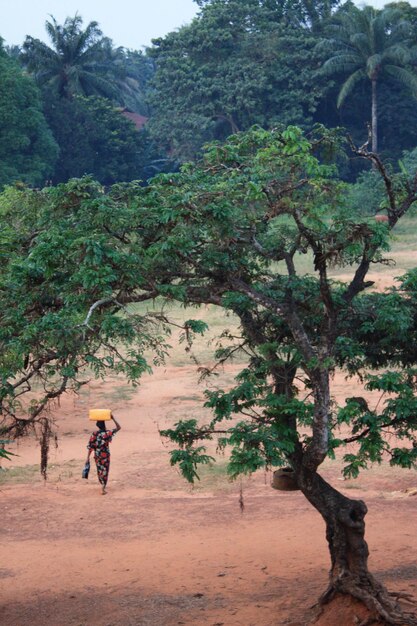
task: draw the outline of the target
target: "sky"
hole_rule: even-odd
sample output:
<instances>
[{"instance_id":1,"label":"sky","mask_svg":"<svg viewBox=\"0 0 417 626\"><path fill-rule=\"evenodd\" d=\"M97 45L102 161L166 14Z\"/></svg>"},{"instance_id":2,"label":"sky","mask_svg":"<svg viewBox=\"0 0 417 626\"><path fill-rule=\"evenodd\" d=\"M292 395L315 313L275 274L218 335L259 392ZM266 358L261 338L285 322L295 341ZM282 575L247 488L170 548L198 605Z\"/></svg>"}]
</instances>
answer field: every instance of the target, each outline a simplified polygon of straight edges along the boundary
<instances>
[{"instance_id":1,"label":"sky","mask_svg":"<svg viewBox=\"0 0 417 626\"><path fill-rule=\"evenodd\" d=\"M27 35L49 42L44 26L50 15L54 16L58 23L63 23L67 16L73 16L78 12L82 17L85 25L92 21L97 21L104 35L110 37L115 45L133 49L140 49L144 46L150 45L153 38L160 37L192 20L199 8L192 0L0 0L0 35L7 45L21 44Z\"/></svg>"},{"instance_id":2,"label":"sky","mask_svg":"<svg viewBox=\"0 0 417 626\"><path fill-rule=\"evenodd\" d=\"M198 6L191 0L0 0L0 35L7 45L22 44L27 34L49 43L44 26L50 15L54 16L58 23L63 23L67 16L72 16L78 12L83 18L85 24L94 20L98 22L104 35L111 38L115 46L122 46L132 49L141 49L145 46L150 45L153 38L161 37L185 24L189 23L198 11ZM380 8L390 0L368 0L368 4ZM417 6L417 0L411 0L411 6ZM358 5L364 4L361 0L357 0Z\"/></svg>"}]
</instances>

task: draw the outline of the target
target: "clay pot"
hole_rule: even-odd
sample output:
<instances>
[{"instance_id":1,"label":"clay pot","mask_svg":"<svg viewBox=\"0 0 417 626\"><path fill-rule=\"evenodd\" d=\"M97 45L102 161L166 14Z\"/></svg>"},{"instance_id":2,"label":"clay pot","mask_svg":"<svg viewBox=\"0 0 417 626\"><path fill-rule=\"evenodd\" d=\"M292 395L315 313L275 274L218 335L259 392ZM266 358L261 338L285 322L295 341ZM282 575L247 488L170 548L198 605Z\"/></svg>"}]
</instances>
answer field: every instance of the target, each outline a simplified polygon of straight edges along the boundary
<instances>
[{"instance_id":1,"label":"clay pot","mask_svg":"<svg viewBox=\"0 0 417 626\"><path fill-rule=\"evenodd\" d=\"M292 468L287 467L285 468L281 468L275 471L274 471L272 480L271 484L272 488L282 491L290 491L299 490L294 476L294 472Z\"/></svg>"}]
</instances>

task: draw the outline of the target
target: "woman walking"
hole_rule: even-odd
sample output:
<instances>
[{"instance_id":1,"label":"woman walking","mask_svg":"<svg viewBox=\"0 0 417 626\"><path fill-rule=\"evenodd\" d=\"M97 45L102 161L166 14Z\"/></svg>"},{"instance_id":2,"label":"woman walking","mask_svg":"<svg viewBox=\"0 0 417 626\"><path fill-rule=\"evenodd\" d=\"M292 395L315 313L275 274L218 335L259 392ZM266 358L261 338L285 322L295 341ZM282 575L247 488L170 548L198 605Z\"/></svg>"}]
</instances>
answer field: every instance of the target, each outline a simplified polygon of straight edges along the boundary
<instances>
[{"instance_id":1,"label":"woman walking","mask_svg":"<svg viewBox=\"0 0 417 626\"><path fill-rule=\"evenodd\" d=\"M112 413L111 416L117 428L107 431L105 421L97 421L96 425L99 430L92 432L89 442L87 446L88 450L87 462L89 462L91 453L94 449L94 457L97 469L98 478L102 488L102 495L106 494L106 488L110 466L110 454L109 445L113 437L121 428L121 427Z\"/></svg>"}]
</instances>

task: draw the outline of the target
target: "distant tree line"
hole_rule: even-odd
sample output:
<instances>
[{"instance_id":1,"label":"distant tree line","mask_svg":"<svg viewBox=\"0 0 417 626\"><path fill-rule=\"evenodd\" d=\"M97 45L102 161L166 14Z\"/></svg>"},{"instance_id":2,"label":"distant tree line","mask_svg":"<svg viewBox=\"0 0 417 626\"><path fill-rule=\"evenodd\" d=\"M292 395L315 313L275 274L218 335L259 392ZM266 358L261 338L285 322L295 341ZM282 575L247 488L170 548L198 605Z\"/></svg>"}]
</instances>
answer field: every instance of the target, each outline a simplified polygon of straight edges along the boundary
<instances>
[{"instance_id":1,"label":"distant tree line","mask_svg":"<svg viewBox=\"0 0 417 626\"><path fill-rule=\"evenodd\" d=\"M201 9L194 21L156 41L144 52L116 48L94 21L84 26L81 16L68 17L61 26L53 17L46 24L50 46L28 35L21 48L0 48L0 80L3 87L0 99L0 185L20 180L31 185L62 182L88 173L104 184L147 178L161 170L175 169L180 163L198 157L204 144L213 140L223 141L231 134L257 125L266 128L296 124L308 131L317 123L330 127L344 127L354 140L363 143L370 132L370 146L395 162L417 146L417 29L417 10L407 2L390 3L382 10L356 7L352 2L295 0L195 0ZM353 182L365 166L347 159L338 164L343 177ZM122 113L125 108L149 119L140 132Z\"/></svg>"},{"instance_id":2,"label":"distant tree line","mask_svg":"<svg viewBox=\"0 0 417 626\"><path fill-rule=\"evenodd\" d=\"M111 40L103 36L96 22L90 22L84 30L81 16L76 15L59 25L54 18L45 23L51 46L28 36L20 49L0 50L0 79L6 88L2 90L0 109L0 133L3 152L0 164L0 186L18 180L33 185L64 182L73 177L91 174L104 185L137 179L145 179L153 173L152 162L160 163L158 150L146 129L138 130L131 120L122 115L125 109L147 116L146 85L153 72L153 61L142 53L113 47ZM24 159L27 154L29 161L27 168ZM21 158L16 160L16 150Z\"/></svg>"},{"instance_id":3,"label":"distant tree line","mask_svg":"<svg viewBox=\"0 0 417 626\"><path fill-rule=\"evenodd\" d=\"M417 143L417 110L416 37L417 9L404 2L387 5L383 11L367 7L359 9L351 2L309 2L305 0L200 0L201 12L191 24L156 41L147 53L155 59L156 71L149 99L152 114L149 126L152 133L182 160L194 157L204 142L214 139L223 139L232 132L257 124L268 128L295 123L308 130L318 122L330 127L344 126L356 141L363 141L367 134L367 123L372 124L374 148L379 137L379 150L395 159L406 149L414 148Z\"/></svg>"}]
</instances>

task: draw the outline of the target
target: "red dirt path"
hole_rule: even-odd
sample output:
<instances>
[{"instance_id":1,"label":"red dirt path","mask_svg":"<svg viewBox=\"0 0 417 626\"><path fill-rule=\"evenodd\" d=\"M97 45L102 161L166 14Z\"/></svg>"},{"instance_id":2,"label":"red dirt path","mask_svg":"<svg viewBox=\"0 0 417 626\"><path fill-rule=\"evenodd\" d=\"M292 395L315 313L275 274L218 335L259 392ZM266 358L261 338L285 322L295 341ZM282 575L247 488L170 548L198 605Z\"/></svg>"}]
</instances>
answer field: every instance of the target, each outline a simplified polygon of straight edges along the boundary
<instances>
[{"instance_id":1,"label":"red dirt path","mask_svg":"<svg viewBox=\"0 0 417 626\"><path fill-rule=\"evenodd\" d=\"M92 384L89 397L65 399L55 412L59 436L59 448L51 453L51 478L45 484L35 476L18 485L7 480L1 488L2 507L1 584L0 625L5 626L185 626L304 626L313 615L310 609L326 585L328 560L323 521L298 492L280 493L269 488L270 477L261 473L243 481L245 511L241 514L238 501L240 484L220 479L192 491L169 465L168 453L158 434L158 425L163 428L199 402L194 397L200 394L194 369L170 367L149 377L130 399L111 404L123 427L112 443L112 462L108 495L101 497L94 470L87 482L80 479L90 424L86 418L87 407L100 404L103 394L109 394L109 384ZM365 499L368 506L367 527L371 570L391 589L417 595L416 532L416 475L412 472L391 472L383 467L367 472L356 482L341 482L339 464L328 462L322 474L348 495ZM18 458L2 467L26 466L39 462L39 448L34 440L19 444ZM327 626L353 626L354 621L344 619L342 610L335 623L323 620ZM347 384L339 382L341 393Z\"/></svg>"}]
</instances>

